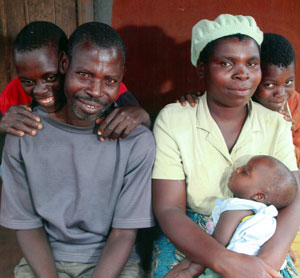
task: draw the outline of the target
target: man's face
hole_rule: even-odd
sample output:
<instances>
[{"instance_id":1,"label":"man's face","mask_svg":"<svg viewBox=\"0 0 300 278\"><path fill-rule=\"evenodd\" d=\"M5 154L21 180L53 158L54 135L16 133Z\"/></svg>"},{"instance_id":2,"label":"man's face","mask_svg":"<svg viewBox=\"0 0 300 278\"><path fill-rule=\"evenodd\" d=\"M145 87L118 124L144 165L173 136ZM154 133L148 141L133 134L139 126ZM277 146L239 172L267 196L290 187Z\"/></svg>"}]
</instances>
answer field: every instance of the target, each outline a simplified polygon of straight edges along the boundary
<instances>
[{"instance_id":1,"label":"man's face","mask_svg":"<svg viewBox=\"0 0 300 278\"><path fill-rule=\"evenodd\" d=\"M52 112L55 111L55 102L59 99L61 84L61 77L59 73L59 59L57 51L53 46L44 46L42 48L24 52L15 52L14 56L17 73L25 93L37 101L42 108L48 112Z\"/></svg>"},{"instance_id":2,"label":"man's face","mask_svg":"<svg viewBox=\"0 0 300 278\"><path fill-rule=\"evenodd\" d=\"M65 73L65 80L64 89L67 100L68 111L72 111L72 113L68 113L68 120L71 124L79 126L87 126L92 125L97 118L104 114L114 101L117 96L122 79L124 70L124 64L121 50L114 48L107 49L101 48L90 42L81 42L73 50L72 57Z\"/></svg>"},{"instance_id":3,"label":"man's face","mask_svg":"<svg viewBox=\"0 0 300 278\"><path fill-rule=\"evenodd\" d=\"M287 67L281 67L274 65L270 64L262 65L262 79L260 84L255 94L255 99L264 106L274 111L278 111L282 108L289 98L293 93L295 89L295 66L293 62L292 64Z\"/></svg>"},{"instance_id":4,"label":"man's face","mask_svg":"<svg viewBox=\"0 0 300 278\"><path fill-rule=\"evenodd\" d=\"M204 66L204 72L206 83L208 103L226 107L242 107L248 102L259 84L261 77L260 61L259 48L253 39L245 39L241 41L237 38L226 38L219 41L210 57L208 64Z\"/></svg>"}]
</instances>

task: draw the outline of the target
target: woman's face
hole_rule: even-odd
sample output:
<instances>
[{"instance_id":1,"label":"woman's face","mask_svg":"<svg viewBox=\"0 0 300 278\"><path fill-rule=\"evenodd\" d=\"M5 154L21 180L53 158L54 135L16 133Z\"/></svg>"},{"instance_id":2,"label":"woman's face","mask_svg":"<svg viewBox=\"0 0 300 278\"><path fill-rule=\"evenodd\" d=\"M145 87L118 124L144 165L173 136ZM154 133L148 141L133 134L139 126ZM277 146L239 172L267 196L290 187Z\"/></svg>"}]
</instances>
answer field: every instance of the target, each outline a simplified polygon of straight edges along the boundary
<instances>
[{"instance_id":1,"label":"woman's face","mask_svg":"<svg viewBox=\"0 0 300 278\"><path fill-rule=\"evenodd\" d=\"M221 107L243 107L249 100L255 91L261 80L260 57L259 49L255 41L249 38L241 41L237 38L232 37L220 40L215 47L211 55L207 64L203 64L199 63L199 67L203 67L207 93L208 104L215 104Z\"/></svg>"},{"instance_id":2,"label":"woman's face","mask_svg":"<svg viewBox=\"0 0 300 278\"><path fill-rule=\"evenodd\" d=\"M274 111L278 111L282 108L289 98L293 93L295 89L295 66L293 62L292 64L287 67L281 67L271 64L267 64L262 66L262 79L260 84L254 96L256 101L260 103L264 106Z\"/></svg>"}]
</instances>

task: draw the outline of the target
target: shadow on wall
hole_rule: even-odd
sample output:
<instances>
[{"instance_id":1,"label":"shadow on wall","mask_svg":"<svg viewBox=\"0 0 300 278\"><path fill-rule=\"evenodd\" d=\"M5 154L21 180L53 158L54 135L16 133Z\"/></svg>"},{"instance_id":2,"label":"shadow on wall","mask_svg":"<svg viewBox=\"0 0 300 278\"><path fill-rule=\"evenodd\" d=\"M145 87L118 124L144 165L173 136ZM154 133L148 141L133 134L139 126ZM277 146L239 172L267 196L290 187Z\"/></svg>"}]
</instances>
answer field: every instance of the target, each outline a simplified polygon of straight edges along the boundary
<instances>
[{"instance_id":1,"label":"shadow on wall","mask_svg":"<svg viewBox=\"0 0 300 278\"><path fill-rule=\"evenodd\" d=\"M166 34L161 28L154 26L127 26L118 30L127 48L126 71L124 81L128 88L137 98L142 106L149 111L150 115L154 118L162 107L169 103L174 102L178 97L197 90L203 90L204 87L197 75L197 71L190 61L190 41L186 41L182 43L178 43L171 37Z\"/></svg>"}]
</instances>

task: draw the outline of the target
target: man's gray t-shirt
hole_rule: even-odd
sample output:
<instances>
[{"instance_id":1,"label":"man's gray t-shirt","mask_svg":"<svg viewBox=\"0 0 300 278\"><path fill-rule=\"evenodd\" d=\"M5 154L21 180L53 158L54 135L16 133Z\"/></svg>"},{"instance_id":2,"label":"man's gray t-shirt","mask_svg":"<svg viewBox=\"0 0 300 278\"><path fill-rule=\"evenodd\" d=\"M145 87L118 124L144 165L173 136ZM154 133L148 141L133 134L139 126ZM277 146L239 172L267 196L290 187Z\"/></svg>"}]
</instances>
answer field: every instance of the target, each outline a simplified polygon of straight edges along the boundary
<instances>
[{"instance_id":1,"label":"man's gray t-shirt","mask_svg":"<svg viewBox=\"0 0 300 278\"><path fill-rule=\"evenodd\" d=\"M46 229L55 260L77 262L97 262L111 228L141 228L150 227L154 224L151 205L151 175L155 152L154 138L149 130L143 126L138 127L126 138L112 142L108 140L101 142L96 134L94 127L85 128L68 125L54 120L46 113L38 109L36 113L41 117L43 124L43 129L34 136L25 135L25 137L7 136L3 156L3 184L0 219L0 224L10 229L32 229L42 227Z\"/></svg>"}]
</instances>

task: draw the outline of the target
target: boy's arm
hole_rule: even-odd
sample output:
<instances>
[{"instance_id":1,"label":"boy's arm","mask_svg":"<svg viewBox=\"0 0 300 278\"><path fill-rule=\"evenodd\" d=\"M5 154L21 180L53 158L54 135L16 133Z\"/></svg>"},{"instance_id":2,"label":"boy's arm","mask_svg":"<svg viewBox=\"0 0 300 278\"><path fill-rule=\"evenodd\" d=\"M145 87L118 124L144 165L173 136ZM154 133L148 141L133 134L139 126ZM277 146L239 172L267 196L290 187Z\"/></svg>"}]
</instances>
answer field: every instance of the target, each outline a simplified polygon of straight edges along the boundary
<instances>
[{"instance_id":1,"label":"boy's arm","mask_svg":"<svg viewBox=\"0 0 300 278\"><path fill-rule=\"evenodd\" d=\"M107 138L113 141L118 138L124 138L128 136L135 128L142 124L149 128L151 127L151 122L149 114L142 108L138 106L120 106L115 108L112 112L105 117L102 117L96 120L96 124L100 124L98 130L98 135L100 135L100 139L104 142Z\"/></svg>"},{"instance_id":2,"label":"boy's arm","mask_svg":"<svg viewBox=\"0 0 300 278\"><path fill-rule=\"evenodd\" d=\"M17 230L16 234L19 245L25 257L33 272L37 278L56 278L58 277L53 257L47 238L46 234L43 228L35 228L37 229L23 230Z\"/></svg>"},{"instance_id":3,"label":"boy's arm","mask_svg":"<svg viewBox=\"0 0 300 278\"><path fill-rule=\"evenodd\" d=\"M115 108L111 113L104 117L102 117L96 120L96 123L99 124L98 133L103 141L107 139L114 140L118 138L124 138L128 136L136 127L142 124L149 128L151 127L151 122L149 114L141 107L133 95L128 91L124 92L126 93L121 94L116 102L119 106Z\"/></svg>"},{"instance_id":4,"label":"boy's arm","mask_svg":"<svg viewBox=\"0 0 300 278\"><path fill-rule=\"evenodd\" d=\"M0 119L0 134L4 134L8 133L12 135L18 136L22 136L26 133L30 135L36 135L36 129L42 129L42 124L40 123L40 119L37 115L32 112L30 107L26 105L20 105L18 106L11 106Z\"/></svg>"},{"instance_id":5,"label":"boy's arm","mask_svg":"<svg viewBox=\"0 0 300 278\"><path fill-rule=\"evenodd\" d=\"M103 249L102 253L94 271L92 278L98 278L103 277L108 278L117 277L122 271L127 262L130 255L136 239L137 229L119 229L113 228L110 233L105 246Z\"/></svg>"},{"instance_id":6,"label":"boy's arm","mask_svg":"<svg viewBox=\"0 0 300 278\"><path fill-rule=\"evenodd\" d=\"M221 244L226 247L229 243L237 227L241 222L244 217L254 214L251 210L229 210L224 212L220 215L220 216L213 233L212 236Z\"/></svg>"}]
</instances>

